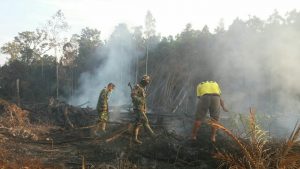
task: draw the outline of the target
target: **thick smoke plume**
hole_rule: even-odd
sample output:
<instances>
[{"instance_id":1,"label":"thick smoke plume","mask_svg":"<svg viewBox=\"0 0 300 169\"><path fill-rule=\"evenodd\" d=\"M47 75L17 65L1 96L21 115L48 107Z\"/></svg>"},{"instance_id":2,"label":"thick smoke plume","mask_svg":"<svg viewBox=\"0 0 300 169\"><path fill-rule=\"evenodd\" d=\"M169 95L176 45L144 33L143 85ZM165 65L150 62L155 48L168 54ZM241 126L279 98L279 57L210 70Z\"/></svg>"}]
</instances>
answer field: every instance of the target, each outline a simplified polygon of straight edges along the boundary
<instances>
[{"instance_id":1,"label":"thick smoke plume","mask_svg":"<svg viewBox=\"0 0 300 169\"><path fill-rule=\"evenodd\" d=\"M96 106L100 91L110 82L114 83L116 86L115 90L111 93L110 102L113 105L119 105L126 104L130 102L130 88L127 86L128 82L133 82L135 64L138 56L140 56L136 49L136 45L132 39L132 35L125 24L121 24L116 27L109 40L105 45L107 56L105 63L100 66L92 73L83 73L80 78L80 88L77 92L77 95L72 103L78 105L85 102L90 101L89 106L95 108Z\"/></svg>"},{"instance_id":2,"label":"thick smoke plume","mask_svg":"<svg viewBox=\"0 0 300 169\"><path fill-rule=\"evenodd\" d=\"M208 27L204 27L202 31L192 29L191 25L187 25L186 29L176 37L176 40L168 39L163 39L156 52L160 52L160 54L150 62L154 62L159 58L163 58L159 61L160 66L152 71L154 79L152 86L152 92L154 92L150 97L150 102L156 107L160 107L167 112L172 112L181 103L181 107L176 109L176 113L183 113L188 114L193 118L196 106L196 87L199 82L207 80L214 80L219 83L223 91L222 95L232 114L248 114L250 106L256 110L257 118L264 126L266 130L273 129L272 133L281 134L278 130L284 129L292 130L297 121L300 117L300 91L298 87L300 69L299 65L300 61L300 50L299 46L300 42L299 35L300 16L299 13L292 12L284 19L275 12L266 22L255 17L245 21L237 19L229 26L228 30L220 29L214 33L209 32ZM221 112L221 116L228 116L225 112ZM184 101L181 99L185 96Z\"/></svg>"},{"instance_id":3,"label":"thick smoke plume","mask_svg":"<svg viewBox=\"0 0 300 169\"><path fill-rule=\"evenodd\" d=\"M260 122L266 122L271 115L273 120L268 122L271 127L278 128L277 124L279 124L279 128L284 127L290 130L293 128L300 116L300 91L298 85L300 81L299 77L300 69L299 65L300 61L300 50L299 46L300 42L299 38L294 38L300 35L299 29L291 25L280 24L275 22L268 24L261 30L257 29L248 21L249 23L236 20L229 29L227 34L218 38L218 42L216 49L224 47L230 49L218 54L218 60L215 67L216 75L222 86L224 91L223 95L226 101L230 106L231 109L237 112L248 112L250 106L256 109Z\"/></svg>"},{"instance_id":4,"label":"thick smoke plume","mask_svg":"<svg viewBox=\"0 0 300 169\"><path fill-rule=\"evenodd\" d=\"M149 58L148 71L153 80L149 88L148 105L154 113L183 113L192 117L195 111L196 104L195 88L198 83L205 80L214 80L219 83L223 91L222 96L230 110L235 113L248 113L250 107L255 108L260 121L274 128L282 127L291 130L300 116L300 91L298 86L300 70L300 38L295 38L300 36L300 14L294 11L285 18L280 17L275 12L266 22L254 17L246 21L236 19L227 30L220 28L214 33L209 32L208 27L204 27L202 31L192 29L191 25L187 25L186 29L175 37L163 38L157 46L149 51ZM107 44L108 50L108 58L105 65L97 69L94 74L82 74L81 83L77 103L82 103L89 100L94 108L100 91L109 81L118 85L111 100L118 104L128 103L130 98L127 83L133 80L134 73L133 69L136 63L136 57L143 55L137 52L136 45L127 29L116 29Z\"/></svg>"}]
</instances>

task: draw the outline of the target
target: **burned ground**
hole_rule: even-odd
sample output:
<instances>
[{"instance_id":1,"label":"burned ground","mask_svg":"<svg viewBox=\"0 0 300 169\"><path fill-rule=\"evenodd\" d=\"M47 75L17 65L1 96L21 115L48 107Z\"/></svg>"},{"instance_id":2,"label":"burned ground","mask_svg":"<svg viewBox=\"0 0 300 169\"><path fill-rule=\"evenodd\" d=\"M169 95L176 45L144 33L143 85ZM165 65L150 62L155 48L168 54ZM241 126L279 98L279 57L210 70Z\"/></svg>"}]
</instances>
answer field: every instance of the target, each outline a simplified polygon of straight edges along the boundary
<instances>
[{"instance_id":1,"label":"burned ground","mask_svg":"<svg viewBox=\"0 0 300 169\"><path fill-rule=\"evenodd\" d=\"M110 122L108 130L99 136L93 135L94 127L97 121L97 113L93 110L89 108L80 108L61 103L30 106L23 106L23 109L15 105L3 100L1 103L1 126L0 130L1 158L0 164L9 168L20 168L24 167L35 168L84 168L116 168L120 169L133 168L155 168L159 169L178 168L186 169L213 168L218 168L219 162L213 156L217 150L229 150L238 155L240 151L237 145L233 143L229 137L219 132L216 145L209 142L210 127L204 124L200 131L200 138L196 141L191 141L189 137L191 124L186 128L186 132L176 132L170 129L170 121L178 120L178 116L165 115L164 118L160 116L150 115L149 116L155 131L159 135L153 139L143 131L140 137L143 142L140 146L132 141L130 126L130 113L124 113L116 112L122 115L123 120ZM183 122L185 125L192 121L187 116L187 122Z\"/></svg>"}]
</instances>

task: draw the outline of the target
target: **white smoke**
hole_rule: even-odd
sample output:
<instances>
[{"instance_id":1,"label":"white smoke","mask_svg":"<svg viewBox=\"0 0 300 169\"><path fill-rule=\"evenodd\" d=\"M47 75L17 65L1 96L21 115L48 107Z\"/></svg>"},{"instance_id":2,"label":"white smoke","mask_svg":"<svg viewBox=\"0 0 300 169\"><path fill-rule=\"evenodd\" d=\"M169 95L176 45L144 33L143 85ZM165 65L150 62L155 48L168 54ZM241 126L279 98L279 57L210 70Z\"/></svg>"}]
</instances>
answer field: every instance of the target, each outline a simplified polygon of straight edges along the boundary
<instances>
[{"instance_id":1,"label":"white smoke","mask_svg":"<svg viewBox=\"0 0 300 169\"><path fill-rule=\"evenodd\" d=\"M247 113L250 107L256 108L258 115L265 114L274 117L277 124L291 131L298 120L300 120L300 97L299 80L300 69L299 65L300 61L300 39L295 37L299 36L300 32L293 28L275 25L268 28L263 33L255 32L249 32L244 27L232 28L229 32L230 37L226 40L227 37L220 38L221 43L230 49L219 57L220 61L217 65L216 70L221 84L223 88L223 96L231 109L239 113L243 112ZM275 124L274 120L271 125Z\"/></svg>"},{"instance_id":2,"label":"white smoke","mask_svg":"<svg viewBox=\"0 0 300 169\"><path fill-rule=\"evenodd\" d=\"M111 94L109 102L110 105L121 105L130 103L130 89L127 82L133 82L133 78L135 75L134 71L135 67L135 63L138 56L141 56L141 53L137 52L135 43L133 40L132 35L125 24L121 24L116 27L109 40L105 45L107 49L107 59L104 64L100 66L92 73L83 73L80 78L80 87L75 98L73 100L73 105L79 105L88 101L90 102L88 106L95 108L97 103L100 91L105 87L111 82L116 85L115 90Z\"/></svg>"}]
</instances>

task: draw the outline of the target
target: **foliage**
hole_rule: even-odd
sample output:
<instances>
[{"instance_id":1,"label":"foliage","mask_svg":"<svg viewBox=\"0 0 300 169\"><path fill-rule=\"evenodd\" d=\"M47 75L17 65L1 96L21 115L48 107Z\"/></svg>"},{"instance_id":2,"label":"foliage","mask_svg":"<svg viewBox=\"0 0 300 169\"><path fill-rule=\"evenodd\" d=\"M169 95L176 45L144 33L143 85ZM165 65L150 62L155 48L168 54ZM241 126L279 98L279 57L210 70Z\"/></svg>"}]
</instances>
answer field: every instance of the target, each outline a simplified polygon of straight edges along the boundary
<instances>
[{"instance_id":1,"label":"foliage","mask_svg":"<svg viewBox=\"0 0 300 169\"><path fill-rule=\"evenodd\" d=\"M144 28L140 26L134 28L129 34L134 42L136 51L145 56L148 49L148 57L138 57L132 67L131 75L136 79L146 73L145 68L147 63L148 71L153 80L149 88L148 102L150 107L163 108L163 111L193 112L196 99L194 88L199 82L207 79L216 80L222 79L222 84L226 86L228 91L234 91L238 88L251 88L257 81L248 82L246 76L250 77L257 73L263 84L269 84L270 81L278 79L277 75L272 72L278 68L273 66L272 59L276 56L285 55L285 51L277 51L277 47L298 45L292 39L299 34L300 13L294 10L281 17L276 10L266 21L251 15L248 20L235 19L226 31L222 19L213 33L207 25L199 30L193 28L191 24L187 24L185 28L174 37L170 36L161 38L155 29L155 19L149 10L146 16ZM1 81L1 96L13 100L16 95L16 79L21 79L21 97L24 101L33 100L43 101L52 96L56 95L56 68L58 64L59 84L59 97L68 98L80 87L80 76L87 72L94 74L97 69L102 67L109 55L109 42L113 41L113 36L109 37L105 42L100 39L100 30L89 28L82 29L80 34L75 34L68 38L62 39L61 34L69 28L62 11L58 11L55 15L48 20L44 27L31 31L20 32L12 41L8 42L1 47L1 52L10 56L8 63L1 67L0 73ZM275 84L274 88L259 93L262 99L271 101L273 106L268 109L276 109L279 97L272 91L280 91L280 86ZM267 64L256 64L255 68L251 68L251 61L258 58ZM238 72L243 66L250 71ZM257 105L257 107L268 107L266 105ZM293 91L298 91L295 85ZM258 100L258 104L265 103ZM233 80L236 85L231 85ZM60 61L56 58L58 54ZM288 32L293 32L284 36ZM225 72L227 77L223 77Z\"/></svg>"},{"instance_id":2,"label":"foliage","mask_svg":"<svg viewBox=\"0 0 300 169\"><path fill-rule=\"evenodd\" d=\"M77 42L79 46L78 52L78 56L75 60L75 64L81 66L78 66L78 68L79 74L84 72L91 71L96 67L94 66L99 64L98 56L97 55L98 49L102 47L103 43L100 39L100 31L96 29L92 29L87 27L87 28L82 29L80 37L79 35L75 35L77 39Z\"/></svg>"},{"instance_id":3,"label":"foliage","mask_svg":"<svg viewBox=\"0 0 300 169\"><path fill-rule=\"evenodd\" d=\"M290 137L277 148L277 147L267 135L267 132L263 131L257 123L256 121L254 112L250 109L249 123L248 127L250 131L247 138L239 138L226 128L219 123L215 121L210 121L209 124L213 127L220 129L233 139L233 140L238 146L241 152L237 152L233 153L219 150L213 157L221 161L220 168L224 166L234 169L246 169L250 168L255 169L266 169L270 168L287 169L295 169L300 167L300 151L295 149L300 146L299 138L300 134L300 126L298 123L296 126Z\"/></svg>"},{"instance_id":4,"label":"foliage","mask_svg":"<svg viewBox=\"0 0 300 169\"><path fill-rule=\"evenodd\" d=\"M1 47L1 52L5 54L10 54L10 62L17 60L21 61L27 64L31 64L36 61L40 60L42 56L62 43L59 38L59 34L67 29L68 29L68 25L62 12L59 10L55 15L51 17L51 19L47 21L46 25L41 29L37 29L34 31L27 31L21 32L15 37L13 41L5 44Z\"/></svg>"}]
</instances>

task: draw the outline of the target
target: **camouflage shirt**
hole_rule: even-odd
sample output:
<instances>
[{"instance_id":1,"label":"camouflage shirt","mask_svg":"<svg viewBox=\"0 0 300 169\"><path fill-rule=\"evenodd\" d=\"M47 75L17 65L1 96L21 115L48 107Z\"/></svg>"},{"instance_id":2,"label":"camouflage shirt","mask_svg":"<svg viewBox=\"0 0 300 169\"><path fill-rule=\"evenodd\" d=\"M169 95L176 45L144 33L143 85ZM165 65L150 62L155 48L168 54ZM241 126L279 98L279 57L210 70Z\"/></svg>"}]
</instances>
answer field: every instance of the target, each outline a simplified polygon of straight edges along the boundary
<instances>
[{"instance_id":1,"label":"camouflage shirt","mask_svg":"<svg viewBox=\"0 0 300 169\"><path fill-rule=\"evenodd\" d=\"M101 92L99 96L98 102L97 105L97 110L99 113L102 112L108 112L108 98L109 92L105 87Z\"/></svg>"},{"instance_id":2,"label":"camouflage shirt","mask_svg":"<svg viewBox=\"0 0 300 169\"><path fill-rule=\"evenodd\" d=\"M144 88L139 84L138 84L134 86L131 94L133 106L133 109L136 111L144 112L145 114L146 110L146 95L145 88Z\"/></svg>"}]
</instances>

